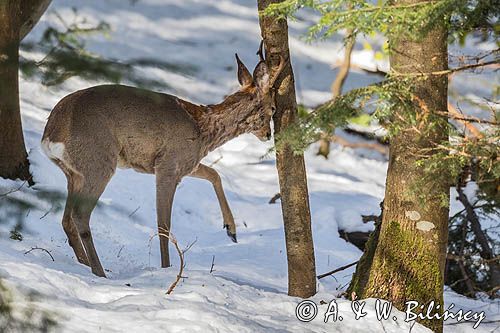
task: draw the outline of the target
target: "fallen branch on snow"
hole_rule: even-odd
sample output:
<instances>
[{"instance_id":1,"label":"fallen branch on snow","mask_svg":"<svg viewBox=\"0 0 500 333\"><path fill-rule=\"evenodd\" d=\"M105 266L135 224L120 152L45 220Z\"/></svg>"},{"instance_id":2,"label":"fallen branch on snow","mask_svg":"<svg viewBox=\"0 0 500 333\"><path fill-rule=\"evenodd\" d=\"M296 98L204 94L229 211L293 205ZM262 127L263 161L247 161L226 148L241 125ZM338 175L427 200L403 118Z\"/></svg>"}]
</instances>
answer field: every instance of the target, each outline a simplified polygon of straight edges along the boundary
<instances>
[{"instance_id":1,"label":"fallen branch on snow","mask_svg":"<svg viewBox=\"0 0 500 333\"><path fill-rule=\"evenodd\" d=\"M32 248L24 253L25 255L30 253L35 250L40 250L45 252L49 255L52 260L52 261L56 261L55 260L51 253L47 250L43 248L37 247L32 247Z\"/></svg>"}]
</instances>

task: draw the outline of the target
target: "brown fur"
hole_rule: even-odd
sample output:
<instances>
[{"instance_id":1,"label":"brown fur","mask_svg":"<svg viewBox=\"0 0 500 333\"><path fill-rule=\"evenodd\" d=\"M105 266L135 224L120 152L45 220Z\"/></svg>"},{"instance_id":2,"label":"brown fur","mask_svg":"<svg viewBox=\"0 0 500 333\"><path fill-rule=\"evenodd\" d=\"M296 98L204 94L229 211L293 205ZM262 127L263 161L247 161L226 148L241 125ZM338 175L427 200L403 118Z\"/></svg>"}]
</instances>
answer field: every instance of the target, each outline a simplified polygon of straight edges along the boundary
<instances>
[{"instance_id":1,"label":"brown fur","mask_svg":"<svg viewBox=\"0 0 500 333\"><path fill-rule=\"evenodd\" d=\"M272 102L266 84L259 76L253 79L257 84L246 85L239 91L229 96L220 104L203 106L194 104L170 95L119 85L102 85L78 91L63 98L55 107L49 117L42 140L43 145L49 157L62 169L68 180L68 198L63 219L64 229L79 261L90 266L94 275L105 276L94 246L89 225L90 215L106 186L118 167L131 168L139 172L155 174L157 181L157 213L159 233L168 236L173 198L177 184L184 176L188 175L209 180L214 186L223 215L224 224L230 237L236 242L236 226L223 191L219 176L215 170L199 163L201 159L212 150L243 133L253 133L261 139L268 139L271 133L270 125ZM170 263L168 253L168 237L160 237L162 267L168 267Z\"/></svg>"}]
</instances>

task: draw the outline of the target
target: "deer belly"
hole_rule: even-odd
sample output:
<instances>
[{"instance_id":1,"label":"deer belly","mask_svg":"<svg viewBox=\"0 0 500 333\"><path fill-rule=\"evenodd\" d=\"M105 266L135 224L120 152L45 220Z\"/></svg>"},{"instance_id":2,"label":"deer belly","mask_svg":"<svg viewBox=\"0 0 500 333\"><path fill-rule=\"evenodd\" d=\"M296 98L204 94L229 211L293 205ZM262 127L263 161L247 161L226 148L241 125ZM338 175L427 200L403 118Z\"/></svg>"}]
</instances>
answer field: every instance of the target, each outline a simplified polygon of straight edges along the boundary
<instances>
[{"instance_id":1,"label":"deer belly","mask_svg":"<svg viewBox=\"0 0 500 333\"><path fill-rule=\"evenodd\" d=\"M123 149L119 155L117 161L117 167L121 169L132 169L138 172L143 173L154 174L154 158L143 154L137 154L133 155L127 154Z\"/></svg>"}]
</instances>

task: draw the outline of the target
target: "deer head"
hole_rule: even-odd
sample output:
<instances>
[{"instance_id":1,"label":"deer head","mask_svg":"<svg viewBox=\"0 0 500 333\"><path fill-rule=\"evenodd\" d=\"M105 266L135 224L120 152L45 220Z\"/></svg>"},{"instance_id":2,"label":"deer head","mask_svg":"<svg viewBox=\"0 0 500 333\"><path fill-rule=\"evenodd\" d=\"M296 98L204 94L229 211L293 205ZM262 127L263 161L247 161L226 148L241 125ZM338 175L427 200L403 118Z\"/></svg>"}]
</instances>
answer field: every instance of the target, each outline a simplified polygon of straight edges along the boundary
<instances>
[{"instance_id":1,"label":"deer head","mask_svg":"<svg viewBox=\"0 0 500 333\"><path fill-rule=\"evenodd\" d=\"M285 66L285 62L282 56L280 56L280 65L274 76L271 77L269 69L264 58L262 48L264 42L261 42L258 53L260 60L251 75L247 68L236 54L235 55L238 67L238 80L241 86L240 93L246 94L250 96L249 100L252 106L251 114L247 117L246 122L251 127L249 131L262 141L266 141L270 139L272 134L271 127L271 121L275 108L275 99L273 85Z\"/></svg>"}]
</instances>

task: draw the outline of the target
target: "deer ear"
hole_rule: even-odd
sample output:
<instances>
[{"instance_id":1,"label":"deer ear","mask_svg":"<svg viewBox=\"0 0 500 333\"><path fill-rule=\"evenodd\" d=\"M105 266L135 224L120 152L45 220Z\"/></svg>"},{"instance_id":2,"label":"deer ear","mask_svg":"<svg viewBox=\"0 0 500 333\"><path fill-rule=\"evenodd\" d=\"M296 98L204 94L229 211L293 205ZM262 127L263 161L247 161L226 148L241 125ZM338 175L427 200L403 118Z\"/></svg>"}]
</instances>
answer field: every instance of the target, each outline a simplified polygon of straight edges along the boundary
<instances>
[{"instance_id":1,"label":"deer ear","mask_svg":"<svg viewBox=\"0 0 500 333\"><path fill-rule=\"evenodd\" d=\"M255 68L253 74L253 80L257 87L262 91L267 92L269 89L269 70L267 65L264 61L260 61Z\"/></svg>"},{"instance_id":2,"label":"deer ear","mask_svg":"<svg viewBox=\"0 0 500 333\"><path fill-rule=\"evenodd\" d=\"M247 68L246 67L240 59L236 53L235 55L238 66L238 80L241 86L247 86L253 84L253 80L251 75Z\"/></svg>"}]
</instances>

